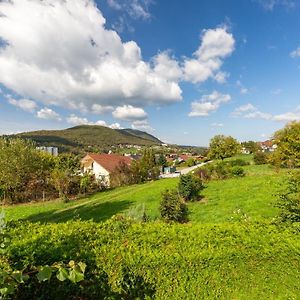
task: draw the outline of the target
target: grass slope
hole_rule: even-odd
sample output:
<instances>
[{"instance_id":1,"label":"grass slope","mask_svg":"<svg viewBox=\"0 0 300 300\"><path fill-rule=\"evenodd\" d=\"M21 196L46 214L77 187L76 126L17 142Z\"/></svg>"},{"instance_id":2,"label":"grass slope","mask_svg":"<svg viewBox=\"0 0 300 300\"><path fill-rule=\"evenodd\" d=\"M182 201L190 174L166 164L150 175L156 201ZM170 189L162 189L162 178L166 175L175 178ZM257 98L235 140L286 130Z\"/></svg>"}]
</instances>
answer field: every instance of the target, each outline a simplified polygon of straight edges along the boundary
<instances>
[{"instance_id":1,"label":"grass slope","mask_svg":"<svg viewBox=\"0 0 300 300\"><path fill-rule=\"evenodd\" d=\"M45 130L22 133L15 136L32 139L40 145L47 145L56 146L67 150L76 148L79 149L83 147L100 147L100 148L113 145L124 144L129 144L144 145L148 146L161 143L161 141L154 137L143 132L137 130L132 133L128 131L117 130L102 126L82 125L62 130Z\"/></svg>"},{"instance_id":2,"label":"grass slope","mask_svg":"<svg viewBox=\"0 0 300 300\"><path fill-rule=\"evenodd\" d=\"M276 173L268 166L262 166L246 166L247 177L241 178L235 178L226 180L214 181L207 184L207 188L203 192L204 199L200 202L189 203L190 219L193 223L220 223L230 221L237 221L243 218L250 218L254 220L272 219L278 212L274 206L275 195L282 185L285 172ZM5 210L8 219L27 219L32 221L55 222L62 222L76 218L80 218L84 220L91 219L98 222L103 221L118 213L133 212L143 205L145 206L147 214L154 218L159 217L159 204L161 196L161 192L167 188L175 188L179 179L165 179L139 185L118 188L114 190L102 192L89 197L67 203L63 203L57 200L43 203L37 203L6 207Z\"/></svg>"}]
</instances>

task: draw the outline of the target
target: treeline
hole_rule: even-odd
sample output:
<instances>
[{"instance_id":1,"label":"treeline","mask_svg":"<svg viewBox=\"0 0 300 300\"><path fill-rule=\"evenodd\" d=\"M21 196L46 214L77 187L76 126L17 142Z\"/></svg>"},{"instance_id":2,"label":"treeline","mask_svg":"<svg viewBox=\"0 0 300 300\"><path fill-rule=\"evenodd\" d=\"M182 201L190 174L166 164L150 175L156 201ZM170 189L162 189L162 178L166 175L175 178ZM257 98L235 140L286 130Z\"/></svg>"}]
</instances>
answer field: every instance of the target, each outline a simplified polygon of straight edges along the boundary
<instances>
[{"instance_id":1,"label":"treeline","mask_svg":"<svg viewBox=\"0 0 300 300\"><path fill-rule=\"evenodd\" d=\"M36 149L35 143L29 140L6 138L0 138L0 199L3 203L10 204L59 198L66 202L73 197L107 189L107 185L96 179L93 174L81 174L80 156L70 153L66 153L60 154L56 157L42 151ZM153 149L149 148L144 150L141 159L135 161L133 160L131 165L121 164L110 174L110 188L144 182L148 180L155 180L159 177L161 165L160 157L156 157Z\"/></svg>"},{"instance_id":2,"label":"treeline","mask_svg":"<svg viewBox=\"0 0 300 300\"><path fill-rule=\"evenodd\" d=\"M36 200L45 200L60 197L66 201L70 197L93 190L98 189L93 183L93 179L88 176L79 176L78 171L80 168L80 158L72 154L63 154L56 157L36 149L35 145L32 141L20 139L14 139L0 138L0 199L5 203L15 203L26 202Z\"/></svg>"},{"instance_id":3,"label":"treeline","mask_svg":"<svg viewBox=\"0 0 300 300\"><path fill-rule=\"evenodd\" d=\"M212 138L210 142L208 155L209 159L220 160L231 157L239 153L243 147L249 151L249 153L254 154L254 162L257 164L264 164L268 163L273 165L278 168L300 168L300 122L293 121L289 123L282 129L275 132L272 139L272 142L275 147L272 152L263 150L256 142L252 141L244 142L240 144L237 140L230 136L218 135Z\"/></svg>"}]
</instances>

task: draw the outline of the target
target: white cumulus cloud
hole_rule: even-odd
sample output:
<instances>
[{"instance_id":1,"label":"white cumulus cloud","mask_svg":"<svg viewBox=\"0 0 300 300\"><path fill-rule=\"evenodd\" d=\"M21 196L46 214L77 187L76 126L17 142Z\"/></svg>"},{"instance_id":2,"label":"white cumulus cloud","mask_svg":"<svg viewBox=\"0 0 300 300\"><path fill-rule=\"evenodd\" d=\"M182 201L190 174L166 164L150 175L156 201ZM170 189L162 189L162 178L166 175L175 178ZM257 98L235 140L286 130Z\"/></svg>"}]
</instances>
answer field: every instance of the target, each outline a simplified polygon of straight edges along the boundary
<instances>
[{"instance_id":1,"label":"white cumulus cloud","mask_svg":"<svg viewBox=\"0 0 300 300\"><path fill-rule=\"evenodd\" d=\"M230 55L234 50L235 45L235 41L232 34L228 32L226 28L222 27L218 27L220 28L204 30L202 34L201 40L201 44L197 51L194 54L194 58L191 59L187 58L184 62L184 67L185 79L194 83L199 83L204 81L211 77L216 76L220 78L217 74L223 63L223 59Z\"/></svg>"},{"instance_id":2,"label":"white cumulus cloud","mask_svg":"<svg viewBox=\"0 0 300 300\"><path fill-rule=\"evenodd\" d=\"M112 113L113 117L114 117L117 119L128 121L139 120L143 120L147 118L147 114L143 109L138 107L134 107L130 105L123 105L125 106L120 106L115 109Z\"/></svg>"},{"instance_id":3,"label":"white cumulus cloud","mask_svg":"<svg viewBox=\"0 0 300 300\"><path fill-rule=\"evenodd\" d=\"M134 129L144 131L146 131L150 132L154 131L154 128L153 128L149 125L148 120L136 120L138 121L134 121L131 126L133 130Z\"/></svg>"},{"instance_id":4,"label":"white cumulus cloud","mask_svg":"<svg viewBox=\"0 0 300 300\"><path fill-rule=\"evenodd\" d=\"M0 12L4 17L0 17L0 37L7 42L5 47L0 48L0 82L8 88L20 95L40 101L47 105L52 104L74 109L83 107L89 109L95 104L106 106L117 106L125 103L133 105L143 105L154 103L171 103L181 100L181 90L177 81L171 80L163 74L158 74L149 63L142 60L140 47L133 41L123 42L120 37L115 31L106 29L104 17L93 1L89 0L66 1L56 0L17 0L13 1L0 1Z\"/></svg>"},{"instance_id":5,"label":"white cumulus cloud","mask_svg":"<svg viewBox=\"0 0 300 300\"><path fill-rule=\"evenodd\" d=\"M199 47L191 58L187 57L177 59L167 51L162 51L147 61L143 60L140 48L135 41L123 42L117 32L106 27L106 21L101 12L93 0L16 0L12 1L0 1L1 16L0 21L0 38L6 42L0 49L0 83L23 98L32 99L45 105L55 105L82 112L107 113L115 108L124 106L143 107L154 104L159 105L174 103L182 100L182 91L180 85L181 81L188 81L194 83L200 83L210 78L224 83L228 74L220 70L224 60L234 51L235 41L233 35L225 27L203 30ZM109 5L116 10L131 7L127 14L137 18L147 18L148 8L152 1L148 0L138 1L125 1L110 0Z\"/></svg>"},{"instance_id":6,"label":"white cumulus cloud","mask_svg":"<svg viewBox=\"0 0 300 300\"><path fill-rule=\"evenodd\" d=\"M41 119L54 120L60 121L61 120L60 115L56 112L49 108L45 107L46 108L43 108L37 112L37 117Z\"/></svg>"},{"instance_id":7,"label":"white cumulus cloud","mask_svg":"<svg viewBox=\"0 0 300 300\"><path fill-rule=\"evenodd\" d=\"M34 101L27 99L21 99L17 100L10 97L8 97L8 101L10 104L15 106L25 111L30 112L34 112L37 107L37 105Z\"/></svg>"},{"instance_id":8,"label":"white cumulus cloud","mask_svg":"<svg viewBox=\"0 0 300 300\"><path fill-rule=\"evenodd\" d=\"M202 96L200 100L192 102L191 105L191 111L189 114L190 117L203 116L207 116L211 113L217 111L221 104L229 102L231 100L231 96L228 94L222 94L216 91L215 91L211 93L212 94Z\"/></svg>"}]
</instances>

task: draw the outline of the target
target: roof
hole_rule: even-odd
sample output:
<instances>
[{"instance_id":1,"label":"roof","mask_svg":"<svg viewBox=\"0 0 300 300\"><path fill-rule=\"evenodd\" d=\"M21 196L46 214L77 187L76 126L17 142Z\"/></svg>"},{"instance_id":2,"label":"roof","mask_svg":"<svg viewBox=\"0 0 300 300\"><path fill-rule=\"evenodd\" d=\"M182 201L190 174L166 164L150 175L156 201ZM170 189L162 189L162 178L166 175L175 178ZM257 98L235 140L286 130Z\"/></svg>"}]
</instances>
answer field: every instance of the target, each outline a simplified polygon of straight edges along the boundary
<instances>
[{"instance_id":1,"label":"roof","mask_svg":"<svg viewBox=\"0 0 300 300\"><path fill-rule=\"evenodd\" d=\"M88 153L86 157L84 158L85 160L87 156L91 158L109 172L111 172L115 170L121 163L125 163L126 165L130 165L132 161L132 159L131 158L120 155L114 154L104 154Z\"/></svg>"}]
</instances>

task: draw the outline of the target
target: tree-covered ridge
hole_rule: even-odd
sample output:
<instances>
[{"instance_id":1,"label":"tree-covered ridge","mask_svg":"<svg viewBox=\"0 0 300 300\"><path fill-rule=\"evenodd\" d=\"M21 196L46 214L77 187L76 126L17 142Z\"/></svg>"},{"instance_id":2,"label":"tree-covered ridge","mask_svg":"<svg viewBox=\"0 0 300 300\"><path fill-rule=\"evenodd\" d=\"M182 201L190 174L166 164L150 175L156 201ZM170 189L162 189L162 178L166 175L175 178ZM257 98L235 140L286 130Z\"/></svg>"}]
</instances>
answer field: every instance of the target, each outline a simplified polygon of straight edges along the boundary
<instances>
[{"instance_id":1,"label":"tree-covered ridge","mask_svg":"<svg viewBox=\"0 0 300 300\"><path fill-rule=\"evenodd\" d=\"M18 137L27 138L35 141L38 145L51 146L56 146L63 150L80 150L93 148L103 148L115 145L123 144L132 145L150 146L163 143L161 141L153 136L141 131L135 130L134 131L125 129L123 130L117 130L102 126L94 125L82 125L62 130L45 130L21 133L17 135Z\"/></svg>"}]
</instances>

